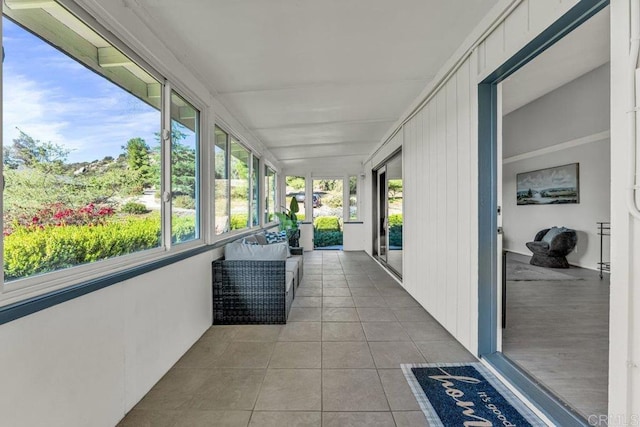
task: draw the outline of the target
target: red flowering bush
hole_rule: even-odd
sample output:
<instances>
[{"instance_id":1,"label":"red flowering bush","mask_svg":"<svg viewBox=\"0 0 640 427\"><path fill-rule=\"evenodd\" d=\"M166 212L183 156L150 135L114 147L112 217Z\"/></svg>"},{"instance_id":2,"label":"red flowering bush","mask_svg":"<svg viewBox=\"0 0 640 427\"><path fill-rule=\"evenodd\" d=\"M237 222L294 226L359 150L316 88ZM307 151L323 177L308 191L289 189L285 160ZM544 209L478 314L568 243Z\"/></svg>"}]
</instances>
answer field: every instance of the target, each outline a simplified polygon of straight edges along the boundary
<instances>
[{"instance_id":1,"label":"red flowering bush","mask_svg":"<svg viewBox=\"0 0 640 427\"><path fill-rule=\"evenodd\" d=\"M48 226L55 226L60 227L73 225L78 226L89 226L104 225L109 217L115 214L115 210L110 206L90 203L80 208L71 208L59 202L44 207L36 211L35 214L28 214L24 213L11 217L5 214L3 235L7 236L13 233L16 228L21 227L32 229L42 229Z\"/></svg>"}]
</instances>

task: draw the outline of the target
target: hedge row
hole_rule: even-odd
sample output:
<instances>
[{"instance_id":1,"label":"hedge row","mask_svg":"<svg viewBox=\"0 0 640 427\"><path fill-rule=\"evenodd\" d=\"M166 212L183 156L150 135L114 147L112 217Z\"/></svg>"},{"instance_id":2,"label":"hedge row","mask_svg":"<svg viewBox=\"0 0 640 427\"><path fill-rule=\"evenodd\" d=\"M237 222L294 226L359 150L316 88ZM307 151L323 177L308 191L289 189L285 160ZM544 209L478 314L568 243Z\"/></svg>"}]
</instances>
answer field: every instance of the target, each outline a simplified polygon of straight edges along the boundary
<instances>
[{"instance_id":1,"label":"hedge row","mask_svg":"<svg viewBox=\"0 0 640 427\"><path fill-rule=\"evenodd\" d=\"M160 224L159 215L142 218L131 218L95 226L46 226L42 228L19 227L11 234L4 237L4 269L5 279L12 280L124 255L160 246ZM181 217L175 216L172 221L173 242L181 242L194 238L196 234L194 218L187 216Z\"/></svg>"},{"instance_id":2,"label":"hedge row","mask_svg":"<svg viewBox=\"0 0 640 427\"><path fill-rule=\"evenodd\" d=\"M340 231L341 229L339 218L334 216L319 216L314 219L314 229L318 231Z\"/></svg>"},{"instance_id":3,"label":"hedge row","mask_svg":"<svg viewBox=\"0 0 640 427\"><path fill-rule=\"evenodd\" d=\"M343 244L343 231L324 231L314 230L314 243L315 247L323 247L339 245Z\"/></svg>"},{"instance_id":4,"label":"hedge row","mask_svg":"<svg viewBox=\"0 0 640 427\"><path fill-rule=\"evenodd\" d=\"M402 246L403 215L401 214L393 214L389 216L389 246L403 247Z\"/></svg>"}]
</instances>

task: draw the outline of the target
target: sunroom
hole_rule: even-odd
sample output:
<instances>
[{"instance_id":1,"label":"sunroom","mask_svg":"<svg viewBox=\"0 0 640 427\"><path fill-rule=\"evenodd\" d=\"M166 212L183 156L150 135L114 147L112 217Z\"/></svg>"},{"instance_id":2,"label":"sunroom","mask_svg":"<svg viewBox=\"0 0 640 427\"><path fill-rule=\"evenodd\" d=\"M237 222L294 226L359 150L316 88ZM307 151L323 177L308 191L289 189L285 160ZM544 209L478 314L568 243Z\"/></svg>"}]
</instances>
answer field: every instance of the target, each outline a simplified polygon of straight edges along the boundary
<instances>
[{"instance_id":1,"label":"sunroom","mask_svg":"<svg viewBox=\"0 0 640 427\"><path fill-rule=\"evenodd\" d=\"M425 425L406 383L398 384L401 363L478 361L508 385L543 422L552 425L630 425L640 415L638 315L638 226L637 73L640 7L636 1L570 0L383 1L171 2L167 0L4 0L2 24L3 269L0 298L1 425L134 425L164 418L168 425L237 425L303 424L318 425ZM230 329L212 323L212 263L224 257L226 244L290 226L307 265L287 325ZM526 245L541 231L555 226L574 229L577 242L566 254L567 270L530 266ZM571 186L571 200L557 201L528 182L559 176ZM237 401L227 401L220 384L239 380L257 384ZM300 404L272 401L288 384L302 384ZM371 399L352 402L340 393L357 383L373 392ZM158 390L175 394L168 377L189 400L158 396ZM522 194L542 206L524 206ZM296 211L293 225L281 215Z\"/></svg>"}]
</instances>

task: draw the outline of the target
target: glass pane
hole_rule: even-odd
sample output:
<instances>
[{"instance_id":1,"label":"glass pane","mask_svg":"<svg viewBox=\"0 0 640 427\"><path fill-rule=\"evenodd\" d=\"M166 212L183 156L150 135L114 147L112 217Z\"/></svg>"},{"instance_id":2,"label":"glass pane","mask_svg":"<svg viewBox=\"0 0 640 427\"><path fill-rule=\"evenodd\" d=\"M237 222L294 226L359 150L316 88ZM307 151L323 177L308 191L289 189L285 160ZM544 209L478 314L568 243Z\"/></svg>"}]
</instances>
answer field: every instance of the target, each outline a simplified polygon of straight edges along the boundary
<instances>
[{"instance_id":1,"label":"glass pane","mask_svg":"<svg viewBox=\"0 0 640 427\"><path fill-rule=\"evenodd\" d=\"M53 16L38 9L22 9L18 18L5 5L3 10L13 18L2 17L2 35L5 55L2 76L3 98L3 161L6 187L3 194L4 275L7 282L161 246L159 136L161 122L160 99L148 97L147 87L160 88L161 84L132 62L128 63L132 72L116 67L110 70L99 69L94 58L76 58L66 54L70 31ZM83 34L125 58L96 33L85 26ZM64 16L82 28L83 24L57 5L52 4L57 16ZM44 31L43 28L58 28L58 31ZM47 35L48 39L38 36L39 32Z\"/></svg>"},{"instance_id":2,"label":"glass pane","mask_svg":"<svg viewBox=\"0 0 640 427\"><path fill-rule=\"evenodd\" d=\"M314 236L314 248L342 249L343 239L343 179L313 180L313 214Z\"/></svg>"},{"instance_id":3,"label":"glass pane","mask_svg":"<svg viewBox=\"0 0 640 427\"><path fill-rule=\"evenodd\" d=\"M259 174L260 161L257 157L253 156L252 178L252 192L253 190L252 201L253 205L252 212L252 226L258 226L259 224L260 201Z\"/></svg>"},{"instance_id":4,"label":"glass pane","mask_svg":"<svg viewBox=\"0 0 640 427\"><path fill-rule=\"evenodd\" d=\"M349 220L355 221L358 219L357 200L357 194L358 176L350 176L349 179Z\"/></svg>"},{"instance_id":5,"label":"glass pane","mask_svg":"<svg viewBox=\"0 0 640 427\"><path fill-rule=\"evenodd\" d=\"M229 176L227 168L227 134L217 126L215 129L215 186L214 190L215 206L215 216L214 220L215 228L215 234L218 235L229 231L229 214L228 210L229 192L228 182Z\"/></svg>"},{"instance_id":6,"label":"glass pane","mask_svg":"<svg viewBox=\"0 0 640 427\"><path fill-rule=\"evenodd\" d=\"M230 166L231 178L230 182L231 190L231 230L248 228L249 224L249 188L250 184L249 177L249 161L250 155L249 151L233 139L231 139L230 148L231 157L230 160Z\"/></svg>"},{"instance_id":7,"label":"glass pane","mask_svg":"<svg viewBox=\"0 0 640 427\"><path fill-rule=\"evenodd\" d=\"M296 202L293 206L295 209L297 203L297 212L295 212L298 221L305 221L305 177L297 176L286 176L286 208L291 210L292 206L292 201L295 197Z\"/></svg>"},{"instance_id":8,"label":"glass pane","mask_svg":"<svg viewBox=\"0 0 640 427\"><path fill-rule=\"evenodd\" d=\"M270 222L275 220L274 216L276 205L276 176L275 172L271 168L266 166L265 169L265 197L266 201L265 208L265 223Z\"/></svg>"},{"instance_id":9,"label":"glass pane","mask_svg":"<svg viewBox=\"0 0 640 427\"><path fill-rule=\"evenodd\" d=\"M199 200L198 193L199 189L198 178L198 118L199 112L190 104L172 90L171 97L171 186L172 198L171 207L172 229L172 243L179 243L199 238L199 227L198 210Z\"/></svg>"},{"instance_id":10,"label":"glass pane","mask_svg":"<svg viewBox=\"0 0 640 427\"><path fill-rule=\"evenodd\" d=\"M403 224L403 191L402 168L402 158L399 154L391 160L387 165L387 181L388 219L388 248L387 261L389 266L402 275Z\"/></svg>"}]
</instances>

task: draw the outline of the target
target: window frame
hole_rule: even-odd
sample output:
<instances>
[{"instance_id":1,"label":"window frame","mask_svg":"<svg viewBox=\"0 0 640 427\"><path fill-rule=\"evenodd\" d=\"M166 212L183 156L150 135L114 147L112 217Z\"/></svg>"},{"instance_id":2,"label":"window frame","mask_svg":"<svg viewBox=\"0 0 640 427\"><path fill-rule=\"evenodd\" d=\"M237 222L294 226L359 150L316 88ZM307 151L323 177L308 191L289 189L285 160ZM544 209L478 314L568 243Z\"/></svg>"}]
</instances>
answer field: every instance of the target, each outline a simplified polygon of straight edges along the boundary
<instances>
[{"instance_id":1,"label":"window frame","mask_svg":"<svg viewBox=\"0 0 640 427\"><path fill-rule=\"evenodd\" d=\"M254 208L254 201L253 199L254 191L257 191L258 197L258 207L260 204L260 197L262 193L260 184L256 190L254 183L251 178L254 170L254 159L258 159L258 165L262 164L261 158L252 149L225 126L217 120L214 124L214 135L216 128L226 135L225 144L225 165L228 177L226 187L228 196L226 202L226 207L228 214L229 230L221 232L220 234L215 234L215 198L215 136L214 136L213 151L212 156L214 162L212 166L213 186L213 212L214 224L212 232L214 241L226 240L231 236L244 233L248 231L258 229L263 225L261 220L254 226L252 219L252 211ZM249 195L248 206L249 206L247 227L241 229L231 230L231 223L231 140L249 153L248 164L248 169Z\"/></svg>"},{"instance_id":2,"label":"window frame","mask_svg":"<svg viewBox=\"0 0 640 427\"><path fill-rule=\"evenodd\" d=\"M177 255L206 246L209 233L208 224L205 220L208 208L213 201L207 191L208 186L204 177L209 175L210 169L207 163L209 135L203 132L208 125L207 104L179 81L166 79L158 70L143 59L113 33L108 30L92 16L76 4L67 0L56 0L57 4L76 18L90 30L94 32L160 83L160 119L158 128L160 133L161 167L160 190L162 195L161 210L161 230L160 243L157 247L13 280L9 282L4 282L4 271L0 271L0 310L10 305L53 292L70 289L82 284L120 274L128 270L158 261L167 260ZM171 196L165 202L166 194L171 191L171 146L170 142L171 124L170 103L172 90L197 111L197 143L196 180L197 184L196 203L196 223L198 238L184 242L172 244L171 215ZM70 53L60 50L64 55L115 85L121 87ZM25 25L18 23L24 29L55 48L53 41L36 34ZM0 177L4 186L3 172L4 166L0 161ZM4 105L0 104L0 131L3 125L1 119ZM3 256L3 241L0 239L0 256ZM0 40L2 40L2 25L0 20ZM3 208L3 197L0 197L0 208ZM2 93L2 82L0 82L0 93ZM0 140L0 148L4 142ZM14 20L7 15L7 19Z\"/></svg>"},{"instance_id":3,"label":"window frame","mask_svg":"<svg viewBox=\"0 0 640 427\"><path fill-rule=\"evenodd\" d=\"M270 221L268 220L269 210L268 212L269 206L268 201L271 201L274 203L273 210L274 213L278 212L277 207L279 198L278 189L278 179L279 175L276 169L269 163L265 162L262 167L263 177L263 181L262 179L264 189L262 195L268 195L269 188L267 189L266 181L268 178L268 170L271 170L273 173L273 190L274 192L273 199L269 200L269 197L263 197L265 205L263 209L264 214L262 220L264 224L264 227L270 227L273 225L278 224L277 218L274 215L274 219Z\"/></svg>"}]
</instances>

